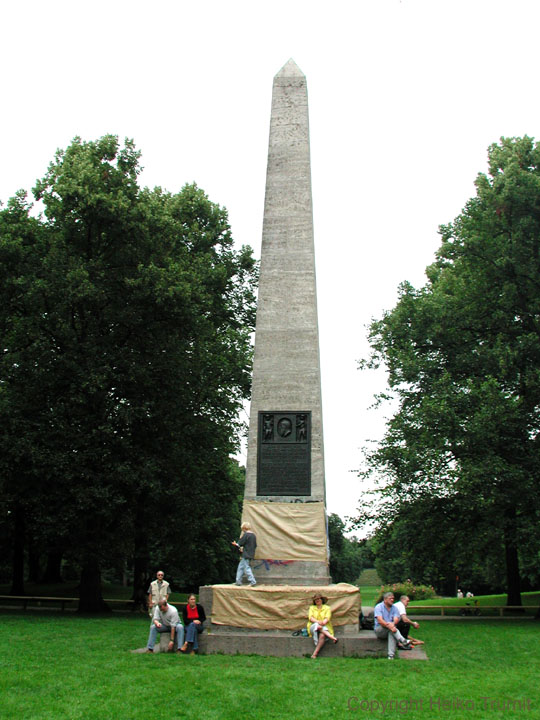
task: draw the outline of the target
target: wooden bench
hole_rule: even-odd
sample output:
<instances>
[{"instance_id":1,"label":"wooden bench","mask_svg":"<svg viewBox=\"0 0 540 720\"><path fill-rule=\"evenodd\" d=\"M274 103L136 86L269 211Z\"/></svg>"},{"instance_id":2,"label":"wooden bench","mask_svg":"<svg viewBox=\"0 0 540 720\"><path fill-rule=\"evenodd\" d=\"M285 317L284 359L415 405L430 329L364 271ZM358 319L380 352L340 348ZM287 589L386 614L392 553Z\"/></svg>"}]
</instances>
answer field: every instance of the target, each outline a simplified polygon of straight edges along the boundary
<instances>
[{"instance_id":1,"label":"wooden bench","mask_svg":"<svg viewBox=\"0 0 540 720\"><path fill-rule=\"evenodd\" d=\"M79 603L79 598L69 597L28 596L16 595L0 595L0 603L3 601L17 601L19 602L14 604L22 604L23 609L26 610L30 604L35 603L37 607L42 608L45 603L45 607L49 607L54 603L60 603L60 608L63 613L67 604L72 603ZM129 599L118 599L104 599L104 602L108 604L116 604L133 605L134 601Z\"/></svg>"},{"instance_id":2,"label":"wooden bench","mask_svg":"<svg viewBox=\"0 0 540 720\"><path fill-rule=\"evenodd\" d=\"M60 603L61 611L64 611L66 604L73 602L78 602L78 598L64 597L31 596L11 595L0 595L0 601L19 601L14 604L22 604L24 610L26 610L29 604L35 603L40 608L44 602L48 607L53 603Z\"/></svg>"}]
</instances>

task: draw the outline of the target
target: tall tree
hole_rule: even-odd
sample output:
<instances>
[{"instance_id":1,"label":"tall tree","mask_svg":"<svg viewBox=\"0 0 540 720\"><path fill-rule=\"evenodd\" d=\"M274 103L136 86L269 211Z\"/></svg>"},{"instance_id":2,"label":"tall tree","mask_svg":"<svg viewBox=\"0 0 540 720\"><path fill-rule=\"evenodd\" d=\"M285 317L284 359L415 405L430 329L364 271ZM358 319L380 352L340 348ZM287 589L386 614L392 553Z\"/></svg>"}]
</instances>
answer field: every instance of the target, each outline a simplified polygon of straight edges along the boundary
<instances>
[{"instance_id":1,"label":"tall tree","mask_svg":"<svg viewBox=\"0 0 540 720\"><path fill-rule=\"evenodd\" d=\"M0 421L8 429L3 438L2 482L7 493L24 508L26 491L39 498L41 511L32 532L48 538L50 548L63 549L81 566L81 610L101 609L100 563L133 553L133 541L145 543L176 528L178 539L204 537L203 519L191 524L194 502L209 514L236 513L236 495L228 493L224 506L217 503L221 487L230 485L226 472L216 476L215 466L224 467L237 443L241 402L248 395L254 304L255 264L249 247L235 251L226 213L193 184L176 195L138 187L139 153L130 140L121 146L115 136L106 136L95 142L76 140L64 151L59 151L44 178L35 185L34 196L44 204L44 215L34 219L23 195L16 196L2 214L0 247L3 355L0 361ZM209 541L221 542L223 533L216 533ZM139 547L134 554L139 557L147 551Z\"/></svg>"},{"instance_id":2,"label":"tall tree","mask_svg":"<svg viewBox=\"0 0 540 720\"><path fill-rule=\"evenodd\" d=\"M385 439L369 460L372 469L384 472L390 480L384 491L395 513L401 504L414 502L424 495L476 507L484 519L483 528L503 543L509 604L520 604L520 543L534 526L539 497L538 485L540 424L540 146L529 138L503 139L489 148L489 175L479 174L476 183L477 192L454 222L441 228L442 243L435 262L427 269L428 283L417 291L408 282L401 285L398 305L371 326L370 337L373 353L368 365L375 366L383 362L388 366L390 387L399 401L399 409L389 423Z\"/></svg>"},{"instance_id":3,"label":"tall tree","mask_svg":"<svg viewBox=\"0 0 540 720\"><path fill-rule=\"evenodd\" d=\"M363 568L363 562L366 555L364 544L355 538L350 538L345 535L347 528L345 522L336 514L331 514L328 518L328 535L330 551L330 573L334 582L345 582L354 583L358 578Z\"/></svg>"},{"instance_id":4,"label":"tall tree","mask_svg":"<svg viewBox=\"0 0 540 720\"><path fill-rule=\"evenodd\" d=\"M457 590L457 577L462 588L479 592L501 592L504 587L504 556L502 539L494 533L490 517L485 517L479 504L473 505L465 504L458 495L433 496L427 493L410 502L402 500L398 507L387 507L387 513L378 517L378 528L371 540L376 559L376 570L385 583L398 582L410 577L415 583L432 585L441 595L454 595Z\"/></svg>"}]
</instances>

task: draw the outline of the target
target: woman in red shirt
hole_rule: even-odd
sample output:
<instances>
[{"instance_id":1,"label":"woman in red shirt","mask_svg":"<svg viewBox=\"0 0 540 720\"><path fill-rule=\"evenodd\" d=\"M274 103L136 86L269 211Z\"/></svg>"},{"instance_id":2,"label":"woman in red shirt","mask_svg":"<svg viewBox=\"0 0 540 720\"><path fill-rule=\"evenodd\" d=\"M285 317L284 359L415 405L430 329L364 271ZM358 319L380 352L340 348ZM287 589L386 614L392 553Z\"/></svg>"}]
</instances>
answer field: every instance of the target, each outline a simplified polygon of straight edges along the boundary
<instances>
[{"instance_id":1,"label":"woman in red shirt","mask_svg":"<svg viewBox=\"0 0 540 720\"><path fill-rule=\"evenodd\" d=\"M203 631L203 625L206 618L204 607L196 602L197 599L195 594L189 595L187 605L182 609L183 621L186 633L185 637L185 641L181 649L183 653L190 648L190 654L195 654L195 651L198 650L198 634Z\"/></svg>"}]
</instances>

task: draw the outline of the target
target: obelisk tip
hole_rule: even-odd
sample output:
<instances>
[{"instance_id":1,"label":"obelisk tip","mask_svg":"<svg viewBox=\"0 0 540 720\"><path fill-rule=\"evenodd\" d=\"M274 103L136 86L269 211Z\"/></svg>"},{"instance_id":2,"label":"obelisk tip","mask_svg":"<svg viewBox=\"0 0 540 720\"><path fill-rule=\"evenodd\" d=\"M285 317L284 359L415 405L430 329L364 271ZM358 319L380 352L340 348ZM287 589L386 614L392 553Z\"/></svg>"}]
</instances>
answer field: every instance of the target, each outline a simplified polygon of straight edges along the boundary
<instances>
[{"instance_id":1,"label":"obelisk tip","mask_svg":"<svg viewBox=\"0 0 540 720\"><path fill-rule=\"evenodd\" d=\"M275 77L305 77L304 75L292 58L290 58L284 66L280 70Z\"/></svg>"}]
</instances>

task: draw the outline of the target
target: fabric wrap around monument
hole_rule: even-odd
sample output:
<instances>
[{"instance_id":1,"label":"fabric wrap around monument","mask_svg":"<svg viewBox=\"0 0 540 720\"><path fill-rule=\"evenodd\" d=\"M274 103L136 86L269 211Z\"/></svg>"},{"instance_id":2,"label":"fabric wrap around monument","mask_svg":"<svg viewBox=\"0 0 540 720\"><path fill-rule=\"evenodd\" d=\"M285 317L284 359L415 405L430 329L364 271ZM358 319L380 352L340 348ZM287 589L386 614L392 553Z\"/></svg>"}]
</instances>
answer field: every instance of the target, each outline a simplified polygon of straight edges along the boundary
<instances>
[{"instance_id":1,"label":"fabric wrap around monument","mask_svg":"<svg viewBox=\"0 0 540 720\"><path fill-rule=\"evenodd\" d=\"M313 561L328 562L325 507L323 502L297 503L264 502L244 500L242 521L251 523L257 534L257 547L253 567L257 567L258 561L271 562L282 561Z\"/></svg>"},{"instance_id":2,"label":"fabric wrap around monument","mask_svg":"<svg viewBox=\"0 0 540 720\"><path fill-rule=\"evenodd\" d=\"M278 585L280 586L265 585L254 587L239 587L232 585L212 585L213 595L212 624L264 630L295 630L306 627L308 610L312 602L313 593L321 591L319 587ZM325 586L323 591L332 610L332 622L334 626L351 625L358 625L361 604L359 588L346 583Z\"/></svg>"}]
</instances>

